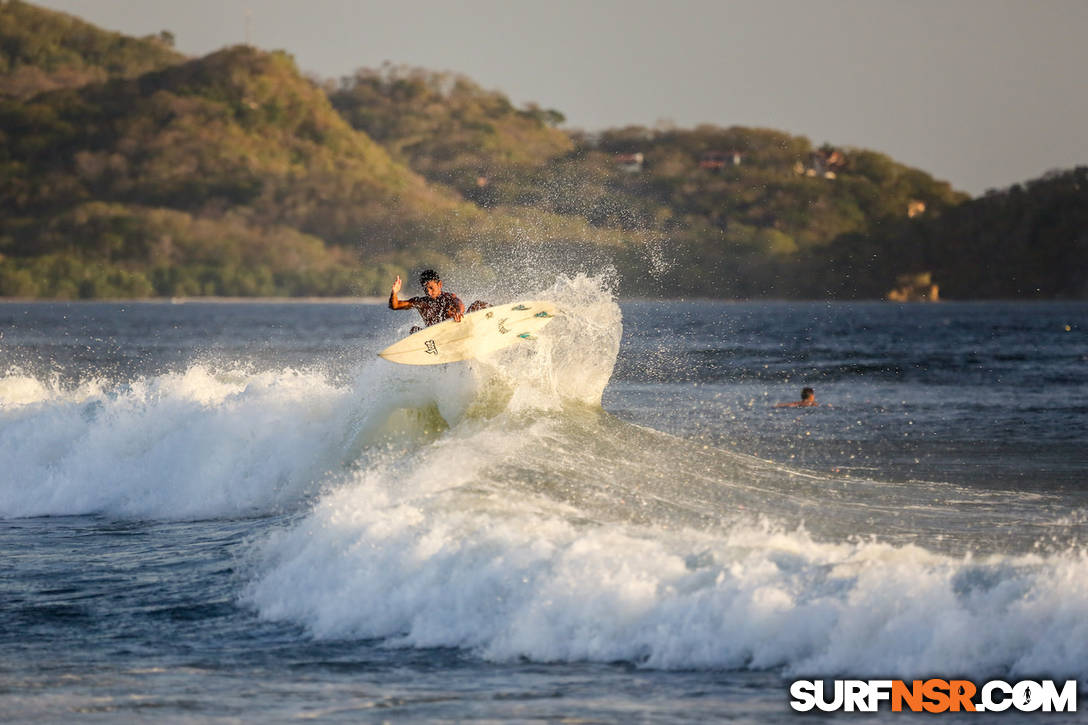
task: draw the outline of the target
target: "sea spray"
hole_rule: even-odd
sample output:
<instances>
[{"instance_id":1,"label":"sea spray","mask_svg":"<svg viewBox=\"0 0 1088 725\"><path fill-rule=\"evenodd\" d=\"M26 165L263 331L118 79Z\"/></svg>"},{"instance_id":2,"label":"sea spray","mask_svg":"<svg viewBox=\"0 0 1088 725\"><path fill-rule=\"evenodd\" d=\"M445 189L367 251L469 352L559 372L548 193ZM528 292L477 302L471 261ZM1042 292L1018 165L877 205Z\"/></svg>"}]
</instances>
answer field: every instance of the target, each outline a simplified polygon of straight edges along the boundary
<instances>
[{"instance_id":1,"label":"sea spray","mask_svg":"<svg viewBox=\"0 0 1088 725\"><path fill-rule=\"evenodd\" d=\"M99 513L113 516L176 519L247 515L296 507L350 470L390 455L389 448L409 452L467 417L491 416L511 405L529 410L555 407L568 397L598 403L619 348L620 312L604 278L583 276L559 279L533 294L556 301L566 310L552 337L544 336L510 356L430 369L408 369L377 359L370 350L362 349L352 372L335 375L319 367L254 369L247 361L195 362L177 371L120 380L90 378L66 385L55 376L42 380L13 367L0 377L0 458L7 464L0 476L0 517Z\"/></svg>"},{"instance_id":2,"label":"sea spray","mask_svg":"<svg viewBox=\"0 0 1088 725\"><path fill-rule=\"evenodd\" d=\"M293 370L253 373L242 370L215 372L197 364L185 371L115 385L102 381L86 382L74 388L43 387L36 399L0 408L0 457L7 463L0 479L0 515L7 517L99 513L130 517L193 518L249 514L291 504L311 488L334 458L348 412L343 391L329 384L320 373Z\"/></svg>"},{"instance_id":3,"label":"sea spray","mask_svg":"<svg viewBox=\"0 0 1088 725\"><path fill-rule=\"evenodd\" d=\"M559 277L551 287L533 292L532 297L552 301L559 309L556 320L542 330L532 344L507 348L474 363L472 367L486 376L495 376L505 381L513 392L507 408L511 410L555 410L568 400L598 407L615 365L622 333L622 316L607 275L595 276Z\"/></svg>"}]
</instances>

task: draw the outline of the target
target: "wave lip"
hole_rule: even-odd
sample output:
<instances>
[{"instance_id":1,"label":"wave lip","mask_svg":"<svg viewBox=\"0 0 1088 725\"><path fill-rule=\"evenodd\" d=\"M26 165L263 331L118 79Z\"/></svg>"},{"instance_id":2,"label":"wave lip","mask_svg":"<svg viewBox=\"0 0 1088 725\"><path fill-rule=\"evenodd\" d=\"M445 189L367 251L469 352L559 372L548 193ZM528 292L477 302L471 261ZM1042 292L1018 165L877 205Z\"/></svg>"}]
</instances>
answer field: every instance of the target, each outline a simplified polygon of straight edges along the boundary
<instances>
[{"instance_id":1,"label":"wave lip","mask_svg":"<svg viewBox=\"0 0 1088 725\"><path fill-rule=\"evenodd\" d=\"M557 318L544 328L533 343L505 349L468 364L484 380L502 380L512 391L504 406L504 410L557 410L570 401L600 407L603 392L611 377L617 360L622 332L622 315L606 278L577 275L573 277L559 277L551 287L531 295L552 302L560 309Z\"/></svg>"}]
</instances>

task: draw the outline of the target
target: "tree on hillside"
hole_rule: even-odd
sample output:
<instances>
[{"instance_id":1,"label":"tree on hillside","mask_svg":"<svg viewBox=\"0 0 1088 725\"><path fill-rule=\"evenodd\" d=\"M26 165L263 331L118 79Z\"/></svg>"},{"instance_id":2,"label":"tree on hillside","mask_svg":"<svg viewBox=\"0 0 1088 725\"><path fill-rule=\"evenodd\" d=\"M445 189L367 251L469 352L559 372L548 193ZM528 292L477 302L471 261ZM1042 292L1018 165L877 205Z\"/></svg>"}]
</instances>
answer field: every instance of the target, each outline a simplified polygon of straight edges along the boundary
<instances>
[{"instance_id":1,"label":"tree on hillside","mask_svg":"<svg viewBox=\"0 0 1088 725\"><path fill-rule=\"evenodd\" d=\"M432 181L452 186L464 196L488 207L506 200L492 190L514 180L569 150L572 144L568 136L554 127L563 121L562 113L533 105L517 110L504 94L484 90L463 76L387 64L378 70L360 69L329 92L333 105L354 126L384 145L392 154Z\"/></svg>"},{"instance_id":2,"label":"tree on hillside","mask_svg":"<svg viewBox=\"0 0 1088 725\"><path fill-rule=\"evenodd\" d=\"M103 30L70 15L40 8L20 0L10 0L0 4L0 97L25 99L46 91L98 83L114 77L132 77L182 62L185 57L173 50L173 35L166 30L156 36L139 39Z\"/></svg>"}]
</instances>

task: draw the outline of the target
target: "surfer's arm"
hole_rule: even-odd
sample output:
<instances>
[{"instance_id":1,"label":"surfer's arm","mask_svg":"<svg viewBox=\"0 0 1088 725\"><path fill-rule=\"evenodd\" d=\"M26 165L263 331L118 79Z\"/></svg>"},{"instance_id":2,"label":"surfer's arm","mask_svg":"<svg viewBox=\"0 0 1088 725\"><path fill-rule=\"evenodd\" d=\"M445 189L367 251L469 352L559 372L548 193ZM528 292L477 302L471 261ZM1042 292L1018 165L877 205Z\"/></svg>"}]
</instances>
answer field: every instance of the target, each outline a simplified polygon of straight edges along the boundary
<instances>
[{"instance_id":1,"label":"surfer's arm","mask_svg":"<svg viewBox=\"0 0 1088 725\"><path fill-rule=\"evenodd\" d=\"M452 317L455 321L460 322L465 312L465 307L462 301L455 295L451 295L452 299L447 309L447 316Z\"/></svg>"},{"instance_id":2,"label":"surfer's arm","mask_svg":"<svg viewBox=\"0 0 1088 725\"><path fill-rule=\"evenodd\" d=\"M398 293L401 289L402 283L400 276L398 275L393 283L389 300L389 308L395 310L411 309L413 306L410 301L398 299Z\"/></svg>"}]
</instances>

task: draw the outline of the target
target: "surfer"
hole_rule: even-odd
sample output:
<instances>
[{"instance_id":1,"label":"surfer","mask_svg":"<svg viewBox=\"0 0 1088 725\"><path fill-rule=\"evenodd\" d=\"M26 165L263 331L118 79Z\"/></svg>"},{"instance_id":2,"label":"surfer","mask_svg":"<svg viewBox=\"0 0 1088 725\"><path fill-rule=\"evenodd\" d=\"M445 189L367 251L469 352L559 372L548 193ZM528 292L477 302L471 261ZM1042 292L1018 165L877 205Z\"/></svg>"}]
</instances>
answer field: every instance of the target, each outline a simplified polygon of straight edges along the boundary
<instances>
[{"instance_id":1,"label":"surfer","mask_svg":"<svg viewBox=\"0 0 1088 725\"><path fill-rule=\"evenodd\" d=\"M792 402L780 403L774 406L775 408L792 407L811 407L819 405L815 398L814 389L810 387L804 387L801 392L801 400Z\"/></svg>"},{"instance_id":2,"label":"surfer","mask_svg":"<svg viewBox=\"0 0 1088 725\"><path fill-rule=\"evenodd\" d=\"M466 309L462 301L452 292L443 292L441 279L437 272L431 269L422 271L419 278L420 284L426 294L405 300L398 299L398 294L402 286L401 276L397 276L392 285L389 301L389 308L394 310L417 309L422 317L425 326L430 326L451 318L460 323L464 314L488 307L486 302L476 301ZM422 328L414 327L412 333Z\"/></svg>"}]
</instances>

